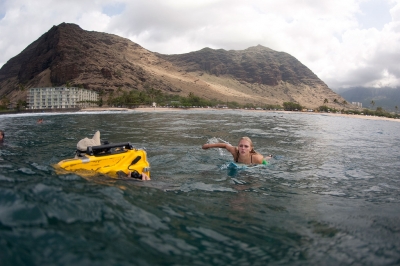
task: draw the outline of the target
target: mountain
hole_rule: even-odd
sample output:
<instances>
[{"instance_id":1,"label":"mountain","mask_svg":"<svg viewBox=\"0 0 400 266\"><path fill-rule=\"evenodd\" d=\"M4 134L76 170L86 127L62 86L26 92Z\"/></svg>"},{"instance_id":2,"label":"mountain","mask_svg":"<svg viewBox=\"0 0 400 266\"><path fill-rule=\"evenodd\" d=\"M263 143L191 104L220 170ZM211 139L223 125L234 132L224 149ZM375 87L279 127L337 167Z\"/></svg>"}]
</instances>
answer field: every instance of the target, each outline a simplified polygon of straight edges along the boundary
<instances>
[{"instance_id":1,"label":"mountain","mask_svg":"<svg viewBox=\"0 0 400 266\"><path fill-rule=\"evenodd\" d=\"M376 109L374 108L381 107L387 111L397 111L395 106L400 107L400 88L380 88L352 87L354 88L343 89L338 92L349 102L361 102L364 108L371 108ZM370 105L373 100L375 102L374 106Z\"/></svg>"},{"instance_id":2,"label":"mountain","mask_svg":"<svg viewBox=\"0 0 400 266\"><path fill-rule=\"evenodd\" d=\"M309 108L321 106L326 98L330 101L328 105L343 108L341 104L334 105L334 99L340 103L345 99L334 92L309 69L294 57L286 53L275 51L260 45L239 51L207 48L190 53L175 55L166 55L154 53L127 39L111 34L82 30L78 25L63 23L53 27L26 48L19 54L8 61L0 70L0 97L6 97L13 101L26 98L26 88L69 85L82 87L104 93L120 90L143 90L150 87L164 92L186 96L191 93L204 98L242 103L267 104L281 104L286 101L297 102Z\"/></svg>"}]
</instances>

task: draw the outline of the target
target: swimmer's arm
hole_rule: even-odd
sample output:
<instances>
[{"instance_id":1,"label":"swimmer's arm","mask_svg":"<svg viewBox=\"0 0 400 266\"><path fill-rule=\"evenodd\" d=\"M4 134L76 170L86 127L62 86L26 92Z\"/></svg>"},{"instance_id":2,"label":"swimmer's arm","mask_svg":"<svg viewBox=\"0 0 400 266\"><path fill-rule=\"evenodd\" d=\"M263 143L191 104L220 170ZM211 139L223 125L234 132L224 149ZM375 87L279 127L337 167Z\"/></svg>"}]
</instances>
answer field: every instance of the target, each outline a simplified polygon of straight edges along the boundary
<instances>
[{"instance_id":1,"label":"swimmer's arm","mask_svg":"<svg viewBox=\"0 0 400 266\"><path fill-rule=\"evenodd\" d=\"M236 151L235 147L232 146L232 145L225 143L215 143L213 144L204 144L202 147L202 149L217 148L224 148L230 152L233 153Z\"/></svg>"},{"instance_id":2,"label":"swimmer's arm","mask_svg":"<svg viewBox=\"0 0 400 266\"><path fill-rule=\"evenodd\" d=\"M202 149L217 148L226 148L227 145L231 146L229 144L223 143L215 143L213 144L204 144L202 147Z\"/></svg>"}]
</instances>

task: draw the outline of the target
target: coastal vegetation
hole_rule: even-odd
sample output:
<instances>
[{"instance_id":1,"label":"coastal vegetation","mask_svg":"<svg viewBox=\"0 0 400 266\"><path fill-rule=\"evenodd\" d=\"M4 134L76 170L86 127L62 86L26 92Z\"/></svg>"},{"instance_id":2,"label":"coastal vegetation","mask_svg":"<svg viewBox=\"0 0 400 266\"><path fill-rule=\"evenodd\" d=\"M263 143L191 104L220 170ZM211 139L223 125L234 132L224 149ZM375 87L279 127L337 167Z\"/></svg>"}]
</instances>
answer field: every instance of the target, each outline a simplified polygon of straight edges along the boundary
<instances>
[{"instance_id":1,"label":"coastal vegetation","mask_svg":"<svg viewBox=\"0 0 400 266\"><path fill-rule=\"evenodd\" d=\"M396 111L395 113L386 111L381 107L377 107L376 110L373 110L365 108L361 110L350 110L331 108L324 105L325 106L320 106L318 109L319 112L340 113L345 114L354 114L358 115L375 116L391 118L400 118L400 116Z\"/></svg>"},{"instance_id":2,"label":"coastal vegetation","mask_svg":"<svg viewBox=\"0 0 400 266\"><path fill-rule=\"evenodd\" d=\"M0 111L4 111L7 110L10 103L10 102L9 98L8 98L4 96L3 96L0 101Z\"/></svg>"},{"instance_id":3,"label":"coastal vegetation","mask_svg":"<svg viewBox=\"0 0 400 266\"><path fill-rule=\"evenodd\" d=\"M304 107L297 103L291 102L284 102L283 105L285 111L298 111L303 109Z\"/></svg>"},{"instance_id":4,"label":"coastal vegetation","mask_svg":"<svg viewBox=\"0 0 400 266\"><path fill-rule=\"evenodd\" d=\"M400 87L395 88L387 87L378 88L364 87L355 87L351 88L336 90L339 94L349 102L356 102L360 105L366 108L373 110L377 107L381 107L385 110L389 112L393 112L397 113L399 109L396 109L400 102Z\"/></svg>"},{"instance_id":5,"label":"coastal vegetation","mask_svg":"<svg viewBox=\"0 0 400 266\"><path fill-rule=\"evenodd\" d=\"M115 95L111 92L108 96L104 95L107 99L103 102L102 97L99 102L104 103L111 107L124 107L131 108L145 105L152 106L153 102L157 102L157 106L165 106L179 108L202 107L218 107L236 109L253 109L276 110L295 111L310 110L296 102L284 102L283 106L258 103L258 104L249 103L245 104L240 104L236 102L225 102L216 99L208 100L200 97L191 92L187 97L163 93L162 91L147 87L149 88L145 91L134 91L126 92L119 89L119 95ZM398 114L385 111L382 107L377 107L375 111L368 109L359 110L339 109L334 108L324 105L312 111L317 112L322 112L365 115L386 117L391 118L399 118ZM347 106L347 101L343 101L343 106ZM326 98L324 103L329 102Z\"/></svg>"},{"instance_id":6,"label":"coastal vegetation","mask_svg":"<svg viewBox=\"0 0 400 266\"><path fill-rule=\"evenodd\" d=\"M237 109L273 110L298 111L306 111L348 114L352 114L393 118L400 118L397 105L395 108L397 112L389 112L380 107L375 110L365 108L361 110L356 110L344 109L348 102L342 101L343 108L339 109L326 106L325 104L329 102L326 98L323 105L314 110L310 109L298 103L292 102L284 102L282 106L278 105L264 104L260 102L256 103L249 103L243 104L233 101L223 101L216 99L205 99L196 95L191 91L186 97L173 94L163 93L161 90L155 89L148 85L144 91L132 90L128 92L121 89L107 93L103 91L99 92L100 99L96 102L89 102L96 104L101 107L115 107L134 108L142 106L153 106L153 102L160 106L178 108L204 107L203 108L211 107ZM7 97L3 97L0 101L0 113L17 112L24 111L28 106L26 101L19 100L14 108L9 109L10 101ZM336 101L337 105L340 103Z\"/></svg>"},{"instance_id":7,"label":"coastal vegetation","mask_svg":"<svg viewBox=\"0 0 400 266\"><path fill-rule=\"evenodd\" d=\"M143 91L132 90L128 92L117 89L117 93L112 92L107 95L103 95L99 100L99 104L105 104L111 107L124 107L131 108L146 105L151 107L154 101L159 106L164 106L185 108L189 108L194 106L199 107L224 107L233 109L240 108L257 109L255 108L268 109L282 109L281 105L274 105L258 103L249 103L243 104L233 101L223 101L216 99L209 100L200 97L191 92L186 97L177 95L164 93L160 90L148 87Z\"/></svg>"}]
</instances>

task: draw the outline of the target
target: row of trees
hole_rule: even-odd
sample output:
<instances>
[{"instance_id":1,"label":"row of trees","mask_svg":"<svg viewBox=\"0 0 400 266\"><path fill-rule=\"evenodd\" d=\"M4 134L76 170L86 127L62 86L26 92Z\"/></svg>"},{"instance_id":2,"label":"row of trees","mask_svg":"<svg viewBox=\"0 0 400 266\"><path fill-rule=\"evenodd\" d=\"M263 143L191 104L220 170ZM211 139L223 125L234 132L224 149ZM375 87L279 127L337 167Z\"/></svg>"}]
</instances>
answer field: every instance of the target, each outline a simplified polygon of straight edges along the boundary
<instances>
[{"instance_id":1,"label":"row of trees","mask_svg":"<svg viewBox=\"0 0 400 266\"><path fill-rule=\"evenodd\" d=\"M159 105L172 106L178 107L179 106L185 107L194 106L213 106L221 103L221 101L215 100L209 100L203 99L191 93L186 97L181 97L183 96L162 93L162 91L151 88L144 91L136 91L132 90L128 92L119 90L117 90L117 96L114 92L110 92L106 100L101 99L98 105L103 105L105 101L105 103L109 106L129 107L129 108L141 105L152 105L153 102L157 102Z\"/></svg>"},{"instance_id":2,"label":"row of trees","mask_svg":"<svg viewBox=\"0 0 400 266\"><path fill-rule=\"evenodd\" d=\"M191 92L186 97L182 96L162 93L164 92L152 88L148 88L143 91L137 91L133 90L128 92L118 89L115 94L112 90L108 95L100 94L101 99L99 102L100 106L105 104L109 106L123 107L127 107L129 108L141 105L150 105L154 102L161 106L182 107L190 107L195 106L202 107L223 105L233 109L238 108L252 108L281 109L282 107L278 105L257 105L252 103L248 103L243 105L233 101L223 101L215 99L209 100L200 97Z\"/></svg>"},{"instance_id":3,"label":"row of trees","mask_svg":"<svg viewBox=\"0 0 400 266\"><path fill-rule=\"evenodd\" d=\"M392 118L399 118L400 116L396 113L392 113L388 112L381 107L377 107L376 110L372 110L366 108L362 110L346 110L342 109L340 110L335 108L331 108L327 106L323 105L325 106L320 106L317 111L324 112L332 112L334 113L339 112L347 114L356 114L363 115L378 116Z\"/></svg>"},{"instance_id":4,"label":"row of trees","mask_svg":"<svg viewBox=\"0 0 400 266\"><path fill-rule=\"evenodd\" d=\"M335 98L333 101L333 103L338 104L343 104L345 106L349 103L345 100L344 99L341 103ZM326 98L325 98L323 103L324 105L330 102L329 101L327 98Z\"/></svg>"},{"instance_id":5,"label":"row of trees","mask_svg":"<svg viewBox=\"0 0 400 266\"><path fill-rule=\"evenodd\" d=\"M128 92L124 91L119 87L116 92L112 91L107 96L102 90L99 94L101 99L96 103L100 106L106 104L109 106L130 107L129 108L141 105L152 105L153 102L157 102L158 105L176 107L190 107L195 106L202 107L223 105L233 109L238 108L243 108L254 109L258 108L267 109L282 109L281 105L264 105L249 103L242 105L234 101L230 102L225 102L215 99L209 100L198 97L192 92L186 97L164 93L160 90L155 89L148 85L147 84L144 91L140 91L132 90ZM377 107L375 111L367 109L364 109L363 111L338 109L325 106L325 104L329 102L328 99L324 99L324 104L317 109L318 111L325 112L360 113L368 115L373 115L390 117L397 116L398 107L396 105L396 114L393 115L386 111L381 107ZM305 107L293 102L283 102L283 109L289 111L299 111L304 109ZM10 100L6 97L2 97L0 100L0 110L7 110L10 104ZM18 100L16 107L17 110L23 110L28 106L26 101ZM371 101L371 107L375 105L375 101ZM347 105L347 101L344 101L340 104ZM339 104L339 102L334 98L334 103Z\"/></svg>"},{"instance_id":6,"label":"row of trees","mask_svg":"<svg viewBox=\"0 0 400 266\"><path fill-rule=\"evenodd\" d=\"M349 103L345 100L341 103L336 99L335 99L332 101L336 104L343 104L345 106ZM374 100L371 100L370 104L373 109L375 105L376 104ZM381 109L382 110L383 110L382 107L378 107L377 106L377 111L378 113L382 113ZM328 99L325 98L323 104L324 102L324 105L328 103L329 102ZM396 104L395 109L396 114L398 111L398 107ZM363 110L367 110L369 109L365 109ZM379 111L378 109L379 108Z\"/></svg>"},{"instance_id":7,"label":"row of trees","mask_svg":"<svg viewBox=\"0 0 400 266\"><path fill-rule=\"evenodd\" d=\"M291 102L284 102L283 105L284 110L289 111L299 111L299 110L301 111L304 107L297 103Z\"/></svg>"},{"instance_id":8,"label":"row of trees","mask_svg":"<svg viewBox=\"0 0 400 266\"><path fill-rule=\"evenodd\" d=\"M338 109L326 106L327 105L323 105L319 107L318 107L316 111L323 112L330 112L337 113L337 112L349 114L359 114L375 116L379 116L391 118L398 118L400 117L397 112L398 109L397 105L396 108L395 106L396 112L392 113L388 112L381 107L377 107L376 110L364 109L362 111L356 110L345 110L344 108L340 109ZM302 110L305 108L304 107L297 103L289 102L284 102L283 104L284 110L289 111L295 111ZM345 100L343 103L345 106L347 103ZM325 103L329 102L325 99L324 103Z\"/></svg>"},{"instance_id":9,"label":"row of trees","mask_svg":"<svg viewBox=\"0 0 400 266\"><path fill-rule=\"evenodd\" d=\"M281 105L256 105L252 103L249 103L242 105L236 102L224 102L216 99L210 100L203 99L191 92L187 97L180 96L178 95L166 94L159 90L148 87L145 91L132 91L128 92L120 90L117 90L117 95L113 92L110 93L105 101L105 103L109 106L129 107L129 108L141 105L152 105L153 102L157 102L158 105L176 107L190 107L194 106L201 107L223 105L233 109L238 108L243 108L254 109L258 108L267 109L282 109ZM376 111L365 109L363 111L339 109L329 107L325 105L321 105L316 111L325 112L336 112L358 114L372 115L390 117L398 117L398 114L391 114L383 109L382 107L377 107ZM283 109L287 111L300 111L306 108L298 103L290 102L283 102ZM104 104L102 97L99 103L100 106ZM347 101L343 101L342 104L347 106ZM326 98L323 103L329 103ZM335 98L334 103L340 104L339 103Z\"/></svg>"},{"instance_id":10,"label":"row of trees","mask_svg":"<svg viewBox=\"0 0 400 266\"><path fill-rule=\"evenodd\" d=\"M372 107L373 108L375 104L375 102L373 99L370 103L370 104ZM398 107L396 104L395 108L395 112L397 115L398 111ZM378 108L382 109L382 107L377 107L377 112L378 110Z\"/></svg>"},{"instance_id":11,"label":"row of trees","mask_svg":"<svg viewBox=\"0 0 400 266\"><path fill-rule=\"evenodd\" d=\"M0 100L0 111L4 111L8 110L8 109L10 105L10 101L7 97L3 96ZM27 108L28 105L26 101L20 100L19 99L16 105L16 108L18 111Z\"/></svg>"}]
</instances>

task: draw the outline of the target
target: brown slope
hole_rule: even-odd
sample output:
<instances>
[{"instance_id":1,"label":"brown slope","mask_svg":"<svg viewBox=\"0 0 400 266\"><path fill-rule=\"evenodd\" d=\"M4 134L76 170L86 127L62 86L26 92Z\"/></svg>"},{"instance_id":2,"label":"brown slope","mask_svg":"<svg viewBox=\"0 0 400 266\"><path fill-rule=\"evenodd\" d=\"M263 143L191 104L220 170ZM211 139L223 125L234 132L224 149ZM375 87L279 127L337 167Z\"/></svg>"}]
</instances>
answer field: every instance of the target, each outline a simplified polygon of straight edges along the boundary
<instances>
[{"instance_id":1,"label":"brown slope","mask_svg":"<svg viewBox=\"0 0 400 266\"><path fill-rule=\"evenodd\" d=\"M331 103L336 98L339 102L343 102L343 98L335 93L309 69L294 57L286 53L280 52L258 45L258 46L239 51L214 50L209 48L205 48L199 51L177 55L158 55L161 57L184 69L190 73L195 73L199 76L206 74L206 78L199 78L203 80L216 80L220 85L225 85L227 94L235 94L241 92L248 96L246 101L252 101L255 103L263 102L273 104L281 104L285 101L293 101L309 107L321 106L326 97Z\"/></svg>"},{"instance_id":2,"label":"brown slope","mask_svg":"<svg viewBox=\"0 0 400 266\"><path fill-rule=\"evenodd\" d=\"M127 39L110 34L85 31L76 25L63 23L58 26L54 26L37 40L31 44L18 55L7 62L0 70L0 97L7 97L14 101L21 99L26 99L26 91L19 91L20 85L26 88L35 87L58 86L68 84L74 86L80 86L98 91L112 91L120 88L125 91L134 90L142 90L146 85L167 92L185 95L198 89L193 77L147 50ZM217 98L223 96L216 93Z\"/></svg>"},{"instance_id":3,"label":"brown slope","mask_svg":"<svg viewBox=\"0 0 400 266\"><path fill-rule=\"evenodd\" d=\"M242 51L236 51L214 50L209 48L205 48L199 51L186 54L176 55L160 55L161 57L178 65L184 68L189 72L204 71L215 76L230 75L234 78L249 83L254 83L263 84L271 86L277 86L281 81L290 83L294 85L306 84L311 86L316 85L325 85L315 74L294 57L282 52L277 52L259 45Z\"/></svg>"},{"instance_id":4,"label":"brown slope","mask_svg":"<svg viewBox=\"0 0 400 266\"><path fill-rule=\"evenodd\" d=\"M0 70L0 97L6 96L12 100L26 99L26 90L22 91L17 88L56 86L69 84L99 91L130 90L142 90L148 86L170 93L187 95L192 92L199 96L243 103L267 104L281 104L285 101L296 101L311 108L321 105L326 97L331 102L335 98L341 102L342 98L333 92L314 74L296 59L285 53L280 53L261 46L253 47L240 51L215 50L206 48L199 51L181 55L163 55L151 52L125 38L110 34L83 30L77 25L63 23L53 27L15 57L9 60Z\"/></svg>"}]
</instances>

